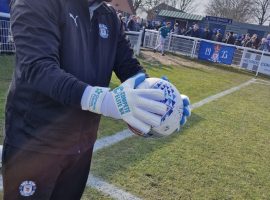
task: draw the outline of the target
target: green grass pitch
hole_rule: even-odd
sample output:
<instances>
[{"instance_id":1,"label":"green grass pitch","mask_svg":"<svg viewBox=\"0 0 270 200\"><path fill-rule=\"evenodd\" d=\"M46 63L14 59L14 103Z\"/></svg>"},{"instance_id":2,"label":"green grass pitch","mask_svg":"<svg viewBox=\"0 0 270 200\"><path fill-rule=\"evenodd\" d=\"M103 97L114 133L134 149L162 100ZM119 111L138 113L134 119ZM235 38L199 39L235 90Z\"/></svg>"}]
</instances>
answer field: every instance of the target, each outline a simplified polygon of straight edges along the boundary
<instances>
[{"instance_id":1,"label":"green grass pitch","mask_svg":"<svg viewBox=\"0 0 270 200\"><path fill-rule=\"evenodd\" d=\"M186 125L179 134L175 134L167 138L154 140L135 137L125 140L108 148L96 152L93 157L92 170L93 174L122 189L142 199L154 200L189 199L269 199L270 195L270 103L270 85L252 84L243 89L194 110L191 117ZM141 57L140 61L151 77L159 77L166 75L182 93L188 95L193 103L250 80L254 75L229 67L219 66L179 57L183 64L178 66L149 61ZM5 95L10 81L14 58L10 56L0 56L0 130L3 129ZM111 135L127 128L124 122L102 118L99 133L99 138ZM109 200L111 198L91 188L86 188L82 200L95 199ZM118 86L119 82L114 75L110 87Z\"/></svg>"}]
</instances>

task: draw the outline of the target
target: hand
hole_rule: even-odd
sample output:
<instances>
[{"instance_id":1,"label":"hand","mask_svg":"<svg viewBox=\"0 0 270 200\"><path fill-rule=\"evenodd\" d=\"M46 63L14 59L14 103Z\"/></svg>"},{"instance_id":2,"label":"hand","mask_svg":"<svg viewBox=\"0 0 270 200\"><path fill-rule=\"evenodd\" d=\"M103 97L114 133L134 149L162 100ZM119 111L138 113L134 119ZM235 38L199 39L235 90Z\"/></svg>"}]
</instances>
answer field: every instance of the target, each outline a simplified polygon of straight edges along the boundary
<instances>
[{"instance_id":1,"label":"hand","mask_svg":"<svg viewBox=\"0 0 270 200\"><path fill-rule=\"evenodd\" d=\"M190 102L189 97L185 95L181 95L181 98L183 102L183 113L182 117L180 121L180 125L183 126L186 122L188 117L189 118L191 115ZM169 82L170 82L167 76L162 76L161 79L165 80Z\"/></svg>"},{"instance_id":2,"label":"hand","mask_svg":"<svg viewBox=\"0 0 270 200\"><path fill-rule=\"evenodd\" d=\"M156 89L134 89L145 80L145 74L141 73L129 79L122 84L120 86L109 92L109 88L96 87L92 87L91 90L87 96L86 101L82 101L82 106L83 110L87 110L117 119L122 119L126 122L131 126L135 128L144 133L149 133L151 126L155 127L160 125L161 121L161 117L165 114L167 110L167 106L159 101L164 100L164 94L162 90Z\"/></svg>"},{"instance_id":3,"label":"hand","mask_svg":"<svg viewBox=\"0 0 270 200\"><path fill-rule=\"evenodd\" d=\"M164 100L164 94L162 90L156 89L134 89L145 80L145 74L141 73L129 79L122 84L107 95L112 95L115 106L119 113L121 118L131 126L139 130L144 133L148 133L152 127L159 126L161 122L161 116L165 114L167 110L167 106L159 101ZM115 117L112 114L111 117ZM106 115L107 113L103 113Z\"/></svg>"},{"instance_id":4,"label":"hand","mask_svg":"<svg viewBox=\"0 0 270 200\"><path fill-rule=\"evenodd\" d=\"M192 116L191 115L190 102L189 97L188 97L185 95L181 95L181 97L183 101L183 112L182 119L180 121L180 125L183 126L186 122L188 117Z\"/></svg>"}]
</instances>

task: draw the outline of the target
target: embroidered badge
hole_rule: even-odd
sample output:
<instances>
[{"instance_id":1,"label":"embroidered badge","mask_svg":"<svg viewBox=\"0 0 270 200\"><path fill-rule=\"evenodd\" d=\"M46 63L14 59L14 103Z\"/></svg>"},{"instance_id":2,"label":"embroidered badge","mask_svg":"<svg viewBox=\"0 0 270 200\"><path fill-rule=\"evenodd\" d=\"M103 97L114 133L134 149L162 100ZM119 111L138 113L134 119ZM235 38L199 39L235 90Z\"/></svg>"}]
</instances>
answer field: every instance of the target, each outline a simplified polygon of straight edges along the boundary
<instances>
[{"instance_id":1,"label":"embroidered badge","mask_svg":"<svg viewBox=\"0 0 270 200\"><path fill-rule=\"evenodd\" d=\"M99 24L99 33L101 38L107 39L109 36L109 32L108 27L104 24Z\"/></svg>"},{"instance_id":2,"label":"embroidered badge","mask_svg":"<svg viewBox=\"0 0 270 200\"><path fill-rule=\"evenodd\" d=\"M21 196L27 197L31 196L35 193L36 189L37 188L35 183L32 181L26 181L22 182L19 188L19 189Z\"/></svg>"}]
</instances>

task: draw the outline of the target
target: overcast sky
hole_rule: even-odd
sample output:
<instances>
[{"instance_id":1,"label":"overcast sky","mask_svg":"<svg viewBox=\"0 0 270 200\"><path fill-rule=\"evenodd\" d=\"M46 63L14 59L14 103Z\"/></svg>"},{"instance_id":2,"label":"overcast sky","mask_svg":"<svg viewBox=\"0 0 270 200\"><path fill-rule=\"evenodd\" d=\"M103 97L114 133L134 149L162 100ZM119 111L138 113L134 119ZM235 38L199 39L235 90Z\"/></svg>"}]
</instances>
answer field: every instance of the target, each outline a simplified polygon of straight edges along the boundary
<instances>
[{"instance_id":1,"label":"overcast sky","mask_svg":"<svg viewBox=\"0 0 270 200\"><path fill-rule=\"evenodd\" d=\"M195 0L196 6L197 4L196 13L193 14L206 15L205 12L205 7L209 1L210 0Z\"/></svg>"}]
</instances>

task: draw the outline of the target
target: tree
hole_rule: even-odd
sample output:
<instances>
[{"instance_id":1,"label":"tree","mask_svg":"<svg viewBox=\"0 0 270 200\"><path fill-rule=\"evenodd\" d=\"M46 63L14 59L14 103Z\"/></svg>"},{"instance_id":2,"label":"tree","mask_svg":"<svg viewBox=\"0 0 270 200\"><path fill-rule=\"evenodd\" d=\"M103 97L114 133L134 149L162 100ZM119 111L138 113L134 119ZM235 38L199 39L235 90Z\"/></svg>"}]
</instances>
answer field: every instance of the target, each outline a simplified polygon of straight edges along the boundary
<instances>
[{"instance_id":1,"label":"tree","mask_svg":"<svg viewBox=\"0 0 270 200\"><path fill-rule=\"evenodd\" d=\"M133 7L135 11L136 12L138 8L143 8L145 10L149 10L155 6L163 2L165 0L133 0Z\"/></svg>"},{"instance_id":2,"label":"tree","mask_svg":"<svg viewBox=\"0 0 270 200\"><path fill-rule=\"evenodd\" d=\"M256 22L260 25L262 25L270 19L270 0L254 0L255 8L255 12L254 14Z\"/></svg>"},{"instance_id":3,"label":"tree","mask_svg":"<svg viewBox=\"0 0 270 200\"><path fill-rule=\"evenodd\" d=\"M194 0L171 0L170 4L183 12L189 12L194 10L195 8Z\"/></svg>"},{"instance_id":4,"label":"tree","mask_svg":"<svg viewBox=\"0 0 270 200\"><path fill-rule=\"evenodd\" d=\"M136 12L138 8L142 6L143 0L133 0L133 7L135 11Z\"/></svg>"},{"instance_id":5,"label":"tree","mask_svg":"<svg viewBox=\"0 0 270 200\"><path fill-rule=\"evenodd\" d=\"M254 8L255 5L253 0L211 0L208 4L206 9L206 13L209 15L214 16L226 18L230 18L236 21L241 22L247 22L251 20L254 16L255 9Z\"/></svg>"},{"instance_id":6,"label":"tree","mask_svg":"<svg viewBox=\"0 0 270 200\"><path fill-rule=\"evenodd\" d=\"M178 9L184 12L189 12L194 10L195 6L194 2L196 1L194 0L133 0L133 5L135 12L138 8L142 8L147 11L158 5L162 3L165 3Z\"/></svg>"}]
</instances>

